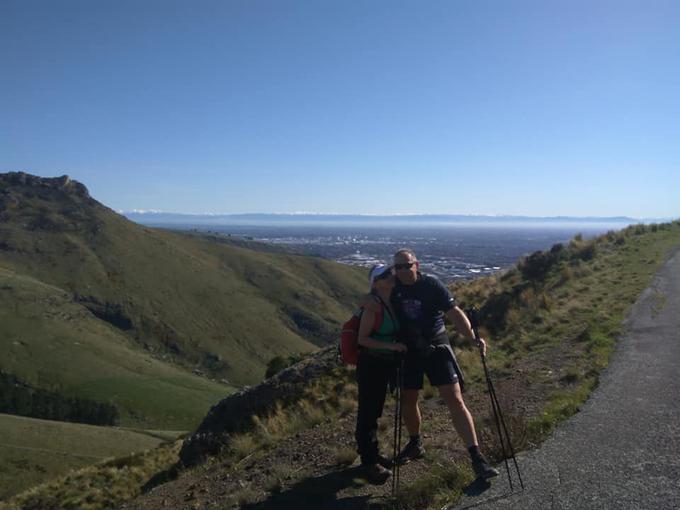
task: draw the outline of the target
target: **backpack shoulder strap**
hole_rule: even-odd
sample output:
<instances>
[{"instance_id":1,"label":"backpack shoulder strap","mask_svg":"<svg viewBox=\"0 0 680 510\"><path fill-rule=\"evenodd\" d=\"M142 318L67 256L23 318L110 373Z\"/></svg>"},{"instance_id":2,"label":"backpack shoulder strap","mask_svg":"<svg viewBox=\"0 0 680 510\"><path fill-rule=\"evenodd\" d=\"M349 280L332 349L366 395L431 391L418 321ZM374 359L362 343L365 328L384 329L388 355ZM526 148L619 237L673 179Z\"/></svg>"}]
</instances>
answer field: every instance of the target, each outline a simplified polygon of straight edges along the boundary
<instances>
[{"instance_id":1,"label":"backpack shoulder strap","mask_svg":"<svg viewBox=\"0 0 680 510\"><path fill-rule=\"evenodd\" d=\"M381 305L379 314L380 320L376 320L377 327L375 327L376 331L382 324L384 311L386 311L390 318L393 324L397 324L396 323L388 305L384 301L381 297L376 294L375 296ZM377 318L377 313L376 316Z\"/></svg>"},{"instance_id":2,"label":"backpack shoulder strap","mask_svg":"<svg viewBox=\"0 0 680 510\"><path fill-rule=\"evenodd\" d=\"M373 328L373 330L377 332L380 328L382 326L383 318L383 314L384 306L380 306L376 312L375 313L375 318Z\"/></svg>"}]
</instances>

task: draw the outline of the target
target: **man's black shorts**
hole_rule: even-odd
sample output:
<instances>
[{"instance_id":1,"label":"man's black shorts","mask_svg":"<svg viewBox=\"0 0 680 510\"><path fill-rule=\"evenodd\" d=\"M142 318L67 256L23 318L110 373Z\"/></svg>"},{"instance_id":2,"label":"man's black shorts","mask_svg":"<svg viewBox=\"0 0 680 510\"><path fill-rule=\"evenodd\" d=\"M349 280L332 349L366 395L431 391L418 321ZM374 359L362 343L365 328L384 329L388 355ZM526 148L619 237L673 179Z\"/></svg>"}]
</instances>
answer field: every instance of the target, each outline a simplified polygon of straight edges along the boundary
<instances>
[{"instance_id":1,"label":"man's black shorts","mask_svg":"<svg viewBox=\"0 0 680 510\"><path fill-rule=\"evenodd\" d=\"M451 349L448 345L439 345L431 347L422 353L418 354L412 353L406 356L404 367L404 388L408 390L419 390L423 388L423 376L426 374L432 386L441 386L459 382L454 363L454 355Z\"/></svg>"}]
</instances>

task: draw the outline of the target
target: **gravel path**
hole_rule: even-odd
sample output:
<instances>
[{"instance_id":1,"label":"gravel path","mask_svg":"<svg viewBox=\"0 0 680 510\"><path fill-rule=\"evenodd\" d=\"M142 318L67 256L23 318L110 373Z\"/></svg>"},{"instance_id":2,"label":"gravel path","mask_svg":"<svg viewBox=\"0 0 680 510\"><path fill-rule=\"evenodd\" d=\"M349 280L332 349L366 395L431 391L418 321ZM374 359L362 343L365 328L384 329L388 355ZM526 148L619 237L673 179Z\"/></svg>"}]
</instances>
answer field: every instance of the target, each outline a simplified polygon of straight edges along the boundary
<instances>
[{"instance_id":1,"label":"gravel path","mask_svg":"<svg viewBox=\"0 0 680 510\"><path fill-rule=\"evenodd\" d=\"M659 269L651 286L637 300L624 324L625 333L618 344L610 364L601 377L600 385L578 414L559 427L556 433L537 450L520 455L518 459L526 490L521 492L515 476L515 492L511 494L504 466L500 476L488 487L473 486L466 490L467 495L453 508L498 509L680 509L680 371L680 250Z\"/></svg>"}]
</instances>

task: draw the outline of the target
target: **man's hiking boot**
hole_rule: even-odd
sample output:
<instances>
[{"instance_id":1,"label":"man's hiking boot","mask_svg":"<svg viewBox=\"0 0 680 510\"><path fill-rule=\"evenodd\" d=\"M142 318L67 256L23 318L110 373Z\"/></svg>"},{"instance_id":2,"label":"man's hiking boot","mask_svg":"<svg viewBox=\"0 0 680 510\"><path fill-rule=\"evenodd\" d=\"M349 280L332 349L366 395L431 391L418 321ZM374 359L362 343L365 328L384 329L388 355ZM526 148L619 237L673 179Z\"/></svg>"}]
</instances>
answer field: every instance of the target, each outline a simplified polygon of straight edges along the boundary
<instances>
[{"instance_id":1,"label":"man's hiking boot","mask_svg":"<svg viewBox=\"0 0 680 510\"><path fill-rule=\"evenodd\" d=\"M418 459L424 456L425 452L421 442L419 441L410 440L404 448L397 457L397 463L400 465L406 464L412 460Z\"/></svg>"},{"instance_id":2,"label":"man's hiking boot","mask_svg":"<svg viewBox=\"0 0 680 510\"><path fill-rule=\"evenodd\" d=\"M486 480L494 477L499 475L499 471L491 466L483 457L479 457L472 461L472 466L475 473L478 479Z\"/></svg>"},{"instance_id":3,"label":"man's hiking boot","mask_svg":"<svg viewBox=\"0 0 680 510\"><path fill-rule=\"evenodd\" d=\"M393 460L391 457L387 457L381 454L378 454L377 461L377 463L384 467L388 469L392 468L393 464Z\"/></svg>"},{"instance_id":4,"label":"man's hiking boot","mask_svg":"<svg viewBox=\"0 0 680 510\"><path fill-rule=\"evenodd\" d=\"M378 485L386 482L388 478L392 475L392 472L378 463L362 466L364 473L365 477L369 483Z\"/></svg>"}]
</instances>

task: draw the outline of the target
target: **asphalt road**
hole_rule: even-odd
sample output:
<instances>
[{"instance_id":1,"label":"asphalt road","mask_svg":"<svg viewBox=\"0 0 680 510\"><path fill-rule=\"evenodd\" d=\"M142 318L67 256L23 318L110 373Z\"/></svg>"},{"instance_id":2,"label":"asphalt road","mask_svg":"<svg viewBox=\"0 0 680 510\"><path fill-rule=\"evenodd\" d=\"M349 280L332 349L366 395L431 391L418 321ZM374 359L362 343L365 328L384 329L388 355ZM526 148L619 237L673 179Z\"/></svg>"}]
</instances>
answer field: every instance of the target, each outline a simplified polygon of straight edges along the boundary
<instances>
[{"instance_id":1,"label":"asphalt road","mask_svg":"<svg viewBox=\"0 0 680 510\"><path fill-rule=\"evenodd\" d=\"M490 487L470 487L466 496L453 508L498 509L680 509L680 250L660 268L651 286L637 300L624 324L625 330L608 367L601 377L600 384L579 413L560 426L554 435L537 450L517 456L526 491L520 491L516 475L514 479L515 491L511 493L504 465L499 477L493 480Z\"/></svg>"}]
</instances>

